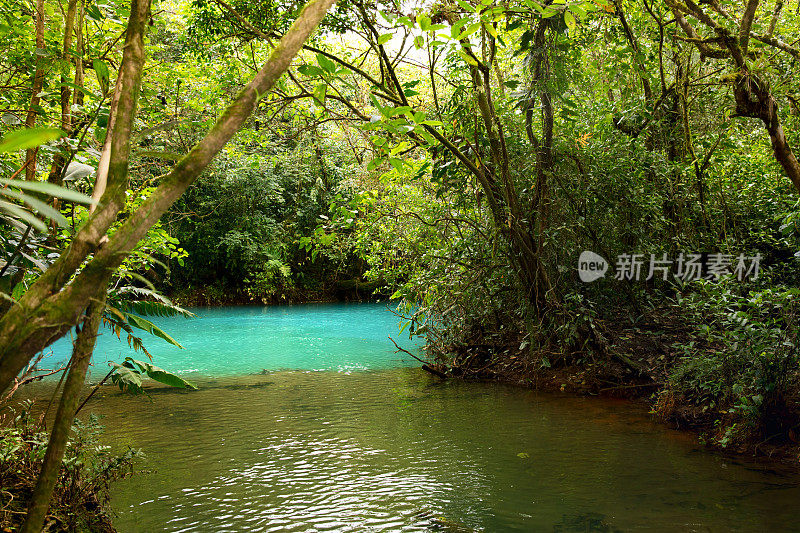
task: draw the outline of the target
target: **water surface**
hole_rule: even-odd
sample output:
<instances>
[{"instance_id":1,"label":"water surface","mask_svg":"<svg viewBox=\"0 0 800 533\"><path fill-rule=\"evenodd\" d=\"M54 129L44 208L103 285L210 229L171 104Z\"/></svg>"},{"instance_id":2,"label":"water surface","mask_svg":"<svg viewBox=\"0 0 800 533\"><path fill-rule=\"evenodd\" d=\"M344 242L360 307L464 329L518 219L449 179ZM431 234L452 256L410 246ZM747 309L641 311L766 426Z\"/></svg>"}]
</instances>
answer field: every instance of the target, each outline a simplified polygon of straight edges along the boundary
<instances>
[{"instance_id":1,"label":"water surface","mask_svg":"<svg viewBox=\"0 0 800 533\"><path fill-rule=\"evenodd\" d=\"M699 448L691 435L674 432L651 420L643 407L624 402L546 395L507 386L440 380L413 366L415 362L396 353L386 335L395 335L398 319L379 305L200 310L201 319L169 323L170 331L188 350L157 351L156 364L194 375L201 390L189 392L151 386L150 398L126 396L107 386L87 405L89 411L102 415L106 430L102 440L114 449L141 448L148 457L139 467L148 471L117 483L112 491L117 525L122 532L161 531L491 531L602 532L621 531L800 531L800 477L794 472L723 457Z\"/></svg>"},{"instance_id":2,"label":"water surface","mask_svg":"<svg viewBox=\"0 0 800 533\"><path fill-rule=\"evenodd\" d=\"M154 392L153 402L109 393L91 409L106 416L108 444L144 448L152 471L117 483L113 499L120 531L439 531L446 525L449 531L798 531L800 480L796 475L724 458L699 449L691 439L650 422L644 412L626 403L552 396L500 385L441 382L416 368L351 373L286 371L258 377L215 380L194 393Z\"/></svg>"},{"instance_id":3,"label":"water surface","mask_svg":"<svg viewBox=\"0 0 800 533\"><path fill-rule=\"evenodd\" d=\"M399 333L400 318L391 313L386 304L375 303L315 304L265 307L257 306L191 308L198 318L170 317L147 317L185 348L181 349L141 330L134 330L154 357L152 363L188 378L203 376L227 376L257 373L263 370L290 369L347 371L407 366L415 363L413 358L398 352L389 339L390 334L402 347L413 349L421 344ZM103 377L108 370L108 361L121 362L126 356L146 360L146 355L129 348L124 331L119 340L109 329L102 329L93 357L93 377ZM65 337L53 345L54 359L65 360L71 351L71 338Z\"/></svg>"}]
</instances>

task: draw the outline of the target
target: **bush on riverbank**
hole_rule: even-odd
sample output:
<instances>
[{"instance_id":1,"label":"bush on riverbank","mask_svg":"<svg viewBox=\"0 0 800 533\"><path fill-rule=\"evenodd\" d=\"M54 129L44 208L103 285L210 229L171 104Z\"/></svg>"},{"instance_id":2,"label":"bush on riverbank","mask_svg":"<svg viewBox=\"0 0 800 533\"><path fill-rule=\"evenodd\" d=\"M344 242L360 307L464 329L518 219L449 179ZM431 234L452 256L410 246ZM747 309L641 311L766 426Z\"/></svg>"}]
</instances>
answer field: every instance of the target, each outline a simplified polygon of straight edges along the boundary
<instances>
[{"instance_id":1,"label":"bush on riverbank","mask_svg":"<svg viewBox=\"0 0 800 533\"><path fill-rule=\"evenodd\" d=\"M699 431L701 441L718 448L797 461L800 456L800 363L797 320L800 310L800 290L793 288L758 288L741 284L700 282L657 305L649 298L638 312L618 306L601 311L576 298L570 308L571 321L563 326L567 336L553 337L551 343L532 347L520 320L516 331L507 321L502 331L486 332L447 346L435 354L443 371L471 379L489 379L513 382L540 389L590 395L600 395L646 400L656 415L674 427Z\"/></svg>"},{"instance_id":2,"label":"bush on riverbank","mask_svg":"<svg viewBox=\"0 0 800 533\"><path fill-rule=\"evenodd\" d=\"M45 523L44 531L77 531L114 532L109 506L109 487L112 482L132 474L133 461L141 454L137 450L129 449L120 454L112 454L107 447L99 445L97 439L102 430L96 417L90 416L84 424L76 420ZM47 446L47 433L43 432L31 415L31 403L17 407L17 413L8 414L0 431L0 531L15 531L20 527L25 517L29 499L33 492Z\"/></svg>"}]
</instances>

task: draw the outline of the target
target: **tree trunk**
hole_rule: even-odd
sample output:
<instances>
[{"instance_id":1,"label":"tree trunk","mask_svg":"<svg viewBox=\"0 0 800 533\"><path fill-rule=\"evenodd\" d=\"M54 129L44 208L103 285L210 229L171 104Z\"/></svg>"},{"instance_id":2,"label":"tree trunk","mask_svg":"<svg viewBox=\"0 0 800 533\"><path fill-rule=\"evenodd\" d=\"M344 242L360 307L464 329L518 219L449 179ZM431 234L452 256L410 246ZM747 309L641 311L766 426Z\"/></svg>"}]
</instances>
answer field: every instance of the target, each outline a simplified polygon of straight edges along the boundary
<instances>
[{"instance_id":1,"label":"tree trunk","mask_svg":"<svg viewBox=\"0 0 800 533\"><path fill-rule=\"evenodd\" d=\"M161 180L161 184L136 212L132 214L69 285L64 286L114 220L118 209L109 208L109 198L116 198L118 190L123 194L125 189L119 182L125 183L130 136L130 120L138 91L123 91L119 107L109 173L109 187L99 206L59 259L0 320L0 391L5 390L31 357L62 336L79 320L81 312L103 287L99 285L107 273L117 268L148 230L199 175L251 114L260 98L268 92L286 69L335 0L312 0L305 7L299 17L278 44L263 67L224 112L206 136L169 172ZM133 0L132 16L142 27L130 27L126 38L126 53L132 48L141 47L143 20L134 16L138 2ZM130 65L136 81L140 80L142 61ZM116 138L118 131L122 131L121 139ZM135 40L131 45L127 44L128 39Z\"/></svg>"},{"instance_id":2,"label":"tree trunk","mask_svg":"<svg viewBox=\"0 0 800 533\"><path fill-rule=\"evenodd\" d=\"M39 95L42 91L44 76L44 70L41 64L43 59L36 53L36 66L33 78L31 98L26 118L26 128L32 128L35 126L37 113L36 109L39 105L40 99ZM44 49L44 0L37 0L36 9L37 9L36 24L36 45L37 51ZM25 162L26 167L25 174L25 179L31 181L35 179L36 175L36 164L38 149L36 148L26 149Z\"/></svg>"},{"instance_id":3,"label":"tree trunk","mask_svg":"<svg viewBox=\"0 0 800 533\"><path fill-rule=\"evenodd\" d=\"M67 84L70 80L71 53L74 23L77 6L77 0L69 0L65 16L64 31L61 65L62 72L60 78L62 85L60 89L61 119L61 128L68 138L72 132L72 121L70 104L72 93L70 88ZM63 153L59 152L54 157L49 176L48 181L61 186L65 160ZM58 199L53 199L54 207L58 207ZM75 58L76 64L82 60Z\"/></svg>"},{"instance_id":4,"label":"tree trunk","mask_svg":"<svg viewBox=\"0 0 800 533\"><path fill-rule=\"evenodd\" d=\"M762 110L759 117L765 125L770 137L772 146L776 160L778 161L794 185L797 190L800 190L800 165L790 145L789 145L778 114L778 105L773 96L768 94L762 106Z\"/></svg>"},{"instance_id":5,"label":"tree trunk","mask_svg":"<svg viewBox=\"0 0 800 533\"><path fill-rule=\"evenodd\" d=\"M75 341L71 363L66 380L46 452L36 486L29 502L28 513L21 533L39 533L42 529L44 520L48 510L52 494L58 478L82 388L95 343L105 304L105 285L99 298L89 305L82 326Z\"/></svg>"},{"instance_id":6,"label":"tree trunk","mask_svg":"<svg viewBox=\"0 0 800 533\"><path fill-rule=\"evenodd\" d=\"M122 79L123 81L122 69L118 74L109 108L109 116L106 128L106 133L96 174L94 187L92 195L92 199L97 203L103 196L107 187L107 181L111 156L111 145L113 137L113 132L116 121L117 109L120 100L122 89ZM94 212L96 208L96 204L91 204L89 208L90 213Z\"/></svg>"}]
</instances>

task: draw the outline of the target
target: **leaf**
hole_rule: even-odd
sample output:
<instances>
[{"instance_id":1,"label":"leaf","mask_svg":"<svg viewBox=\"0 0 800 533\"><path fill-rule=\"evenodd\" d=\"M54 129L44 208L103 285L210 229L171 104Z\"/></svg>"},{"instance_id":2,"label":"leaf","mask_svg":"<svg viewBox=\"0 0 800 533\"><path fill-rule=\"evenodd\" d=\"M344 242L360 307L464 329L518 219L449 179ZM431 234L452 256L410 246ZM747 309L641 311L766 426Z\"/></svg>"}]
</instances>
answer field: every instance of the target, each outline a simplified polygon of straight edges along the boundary
<instances>
[{"instance_id":1,"label":"leaf","mask_svg":"<svg viewBox=\"0 0 800 533\"><path fill-rule=\"evenodd\" d=\"M98 21L102 21L105 17L101 10L100 10L96 4L92 3L88 3L86 6L86 14L92 19Z\"/></svg>"},{"instance_id":2,"label":"leaf","mask_svg":"<svg viewBox=\"0 0 800 533\"><path fill-rule=\"evenodd\" d=\"M65 181L74 181L82 179L90 175L95 172L95 167L81 163L76 162L72 162L68 165L66 174L63 179Z\"/></svg>"},{"instance_id":3,"label":"leaf","mask_svg":"<svg viewBox=\"0 0 800 533\"><path fill-rule=\"evenodd\" d=\"M336 63L332 60L322 54L318 53L316 56L318 63L322 69L330 73L334 73L336 69Z\"/></svg>"},{"instance_id":4,"label":"leaf","mask_svg":"<svg viewBox=\"0 0 800 533\"><path fill-rule=\"evenodd\" d=\"M36 266L39 270L43 272L47 270L48 266L44 263L36 258L27 254L24 251L19 253L26 259Z\"/></svg>"},{"instance_id":5,"label":"leaf","mask_svg":"<svg viewBox=\"0 0 800 533\"><path fill-rule=\"evenodd\" d=\"M320 76L325 72L319 67L314 65L310 65L306 64L307 65L300 65L297 70L302 74L308 76Z\"/></svg>"},{"instance_id":6,"label":"leaf","mask_svg":"<svg viewBox=\"0 0 800 533\"><path fill-rule=\"evenodd\" d=\"M576 26L576 20L574 16L571 12L565 10L564 15L564 21L570 32L570 33L573 32Z\"/></svg>"},{"instance_id":7,"label":"leaf","mask_svg":"<svg viewBox=\"0 0 800 533\"><path fill-rule=\"evenodd\" d=\"M458 54L471 66L476 66L478 65L476 61L462 50L458 50Z\"/></svg>"},{"instance_id":8,"label":"leaf","mask_svg":"<svg viewBox=\"0 0 800 533\"><path fill-rule=\"evenodd\" d=\"M318 84L314 89L312 94L315 101L319 106L324 106L325 102L327 87L325 84Z\"/></svg>"},{"instance_id":9,"label":"leaf","mask_svg":"<svg viewBox=\"0 0 800 533\"><path fill-rule=\"evenodd\" d=\"M421 49L424 45L424 39L422 35L415 37L414 41L414 45L416 49Z\"/></svg>"},{"instance_id":10,"label":"leaf","mask_svg":"<svg viewBox=\"0 0 800 533\"><path fill-rule=\"evenodd\" d=\"M197 387L193 384L183 379L178 376L159 367L157 367L148 362L146 362L135 360L129 357L126 357L125 361L132 363L138 367L141 372L147 374L148 377L154 380L167 385L178 388L189 388L197 391Z\"/></svg>"},{"instance_id":11,"label":"leaf","mask_svg":"<svg viewBox=\"0 0 800 533\"><path fill-rule=\"evenodd\" d=\"M394 168L397 172L402 172L404 167L404 161L398 158L391 157L390 159L389 157L389 162Z\"/></svg>"},{"instance_id":12,"label":"leaf","mask_svg":"<svg viewBox=\"0 0 800 533\"><path fill-rule=\"evenodd\" d=\"M458 39L463 39L475 33L480 29L482 25L479 21L470 25L459 35Z\"/></svg>"},{"instance_id":13,"label":"leaf","mask_svg":"<svg viewBox=\"0 0 800 533\"><path fill-rule=\"evenodd\" d=\"M431 28L431 18L425 15L422 15L417 18L417 22L418 22L421 30L425 32L430 30Z\"/></svg>"},{"instance_id":14,"label":"leaf","mask_svg":"<svg viewBox=\"0 0 800 533\"><path fill-rule=\"evenodd\" d=\"M170 336L150 321L133 314L123 312L123 314L130 325L143 330L166 341L168 343L183 349L183 346L176 341Z\"/></svg>"},{"instance_id":15,"label":"leaf","mask_svg":"<svg viewBox=\"0 0 800 533\"><path fill-rule=\"evenodd\" d=\"M377 42L378 45L383 45L390 41L392 39L393 35L394 34L388 33L379 36Z\"/></svg>"},{"instance_id":16,"label":"leaf","mask_svg":"<svg viewBox=\"0 0 800 533\"><path fill-rule=\"evenodd\" d=\"M390 152L389 156L394 156L401 152L405 150L410 146L408 142L403 141L393 148Z\"/></svg>"},{"instance_id":17,"label":"leaf","mask_svg":"<svg viewBox=\"0 0 800 533\"><path fill-rule=\"evenodd\" d=\"M136 394L144 392L142 385L142 381L141 376L128 366L124 366L113 362L111 364L114 368L114 372L111 376L112 383L117 384L122 391Z\"/></svg>"},{"instance_id":18,"label":"leaf","mask_svg":"<svg viewBox=\"0 0 800 533\"><path fill-rule=\"evenodd\" d=\"M19 130L6 134L4 140L0 144L0 153L4 153L32 148L36 147L64 136L65 134L62 130L54 128L30 128Z\"/></svg>"},{"instance_id":19,"label":"leaf","mask_svg":"<svg viewBox=\"0 0 800 533\"><path fill-rule=\"evenodd\" d=\"M191 312L173 304L165 304L160 302L148 301L142 301L124 302L119 305L127 312L135 313L144 316L183 316L188 318L196 316Z\"/></svg>"},{"instance_id":20,"label":"leaf","mask_svg":"<svg viewBox=\"0 0 800 533\"><path fill-rule=\"evenodd\" d=\"M94 59L92 62L93 68L95 71L103 94L107 94L109 89L109 70L106 64L103 60L99 59Z\"/></svg>"},{"instance_id":21,"label":"leaf","mask_svg":"<svg viewBox=\"0 0 800 533\"><path fill-rule=\"evenodd\" d=\"M0 184L6 185L39 193L69 201L86 204L97 203L88 196L73 190L53 184L45 182L17 180L11 180L0 177Z\"/></svg>"},{"instance_id":22,"label":"leaf","mask_svg":"<svg viewBox=\"0 0 800 533\"><path fill-rule=\"evenodd\" d=\"M5 112L0 119L4 124L8 126L13 125L17 125L22 123L22 120L14 114L9 112Z\"/></svg>"},{"instance_id":23,"label":"leaf","mask_svg":"<svg viewBox=\"0 0 800 533\"><path fill-rule=\"evenodd\" d=\"M68 225L67 220L56 209L40 200L25 194L21 192L10 189L5 189L2 194L11 197L16 198L27 204L41 215L52 220L61 227L64 227Z\"/></svg>"},{"instance_id":24,"label":"leaf","mask_svg":"<svg viewBox=\"0 0 800 533\"><path fill-rule=\"evenodd\" d=\"M368 171L372 171L385 161L385 157L380 157L374 159L368 163L367 168Z\"/></svg>"},{"instance_id":25,"label":"leaf","mask_svg":"<svg viewBox=\"0 0 800 533\"><path fill-rule=\"evenodd\" d=\"M412 112L412 108L409 106L400 106L392 108L389 112L389 117L394 117Z\"/></svg>"},{"instance_id":26,"label":"leaf","mask_svg":"<svg viewBox=\"0 0 800 533\"><path fill-rule=\"evenodd\" d=\"M458 5L463 9L466 11L471 12L474 10L474 7L468 3L463 0L457 0Z\"/></svg>"},{"instance_id":27,"label":"leaf","mask_svg":"<svg viewBox=\"0 0 800 533\"><path fill-rule=\"evenodd\" d=\"M47 228L45 224L28 211L18 206L8 202L0 200L0 211L4 211L12 216L22 220L34 228L38 231L43 233L47 231Z\"/></svg>"}]
</instances>

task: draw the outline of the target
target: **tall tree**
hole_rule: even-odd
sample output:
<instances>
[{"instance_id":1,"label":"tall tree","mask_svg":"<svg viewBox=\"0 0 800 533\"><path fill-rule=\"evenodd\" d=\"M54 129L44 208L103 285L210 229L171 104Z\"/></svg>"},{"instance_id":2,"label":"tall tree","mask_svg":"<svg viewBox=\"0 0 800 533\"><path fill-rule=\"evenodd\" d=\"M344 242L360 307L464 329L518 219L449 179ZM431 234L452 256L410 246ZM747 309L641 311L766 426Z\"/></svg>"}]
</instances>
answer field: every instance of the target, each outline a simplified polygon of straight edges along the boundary
<instances>
[{"instance_id":1,"label":"tall tree","mask_svg":"<svg viewBox=\"0 0 800 533\"><path fill-rule=\"evenodd\" d=\"M714 1L710 4L716 15L737 26L737 31L732 31L717 21L701 6L691 1L665 0L689 42L696 46L702 56L728 59L733 62L734 70L728 81L733 85L737 116L761 119L770 138L775 158L784 170L796 189L800 191L800 165L787 139L779 113L779 106L766 78L753 70L749 47L752 38L791 55L796 59L800 59L800 51L768 34L763 36L752 31L759 0L748 0L739 20ZM701 35L686 16L697 20L709 34ZM773 18L777 19L781 9L777 8Z\"/></svg>"}]
</instances>

